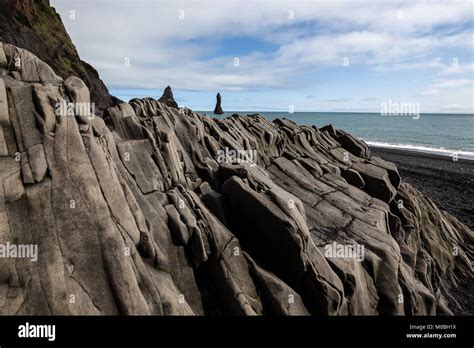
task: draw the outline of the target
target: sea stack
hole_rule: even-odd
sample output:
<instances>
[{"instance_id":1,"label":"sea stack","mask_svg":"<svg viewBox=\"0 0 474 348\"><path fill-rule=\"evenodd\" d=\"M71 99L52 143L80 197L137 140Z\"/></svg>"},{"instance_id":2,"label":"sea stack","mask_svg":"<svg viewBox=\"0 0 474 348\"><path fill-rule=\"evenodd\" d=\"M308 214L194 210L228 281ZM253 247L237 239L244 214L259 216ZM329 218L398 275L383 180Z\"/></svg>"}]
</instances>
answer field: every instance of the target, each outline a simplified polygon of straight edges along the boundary
<instances>
[{"instance_id":1,"label":"sea stack","mask_svg":"<svg viewBox=\"0 0 474 348\"><path fill-rule=\"evenodd\" d=\"M179 108L177 103L174 99L173 93L170 86L167 86L164 91L163 94L158 101L163 103L170 107L176 108L177 109Z\"/></svg>"},{"instance_id":2,"label":"sea stack","mask_svg":"<svg viewBox=\"0 0 474 348\"><path fill-rule=\"evenodd\" d=\"M224 114L224 111L222 110L221 103L221 97L220 93L217 93L216 98L216 105L214 110L214 114Z\"/></svg>"},{"instance_id":3,"label":"sea stack","mask_svg":"<svg viewBox=\"0 0 474 348\"><path fill-rule=\"evenodd\" d=\"M474 249L474 231L435 203L432 199L402 179L395 164L371 155L367 143L333 126L300 125L287 118L271 120L257 114L252 116L210 117L188 109L180 111L169 86L159 100L134 98L105 109L102 117L87 117L92 103L97 102L87 80L78 75L82 65L68 75L59 76L51 65L24 48L2 41L10 25L7 17L25 24L11 33L38 30L40 51L55 64L61 65L60 59L49 55L57 49L59 40L46 40L62 22L47 1L1 1L0 25L0 316L25 315L171 315L248 316L313 315L318 318L337 315L372 316L425 316L473 313L472 288ZM467 192L472 171L454 182ZM38 17L45 26L50 18L56 21L43 28L25 20ZM413 158L404 171L411 173L420 160ZM420 185L427 193L436 192L434 183ZM18 16L13 12L4 3L19 6ZM215 113L223 113L218 93ZM427 173L439 174L438 166ZM462 209L472 209L463 202Z\"/></svg>"},{"instance_id":4,"label":"sea stack","mask_svg":"<svg viewBox=\"0 0 474 348\"><path fill-rule=\"evenodd\" d=\"M56 117L55 106L91 102L84 82L76 76L63 80L44 62L24 49L0 41L0 200L0 315L214 315L218 314L239 315L453 315L447 301L456 294L452 279L457 281L459 290L472 285L473 231L401 179L395 164L371 156L365 143L334 127L319 128L301 125L285 118L271 121L260 115L216 119L187 110L178 116L176 109L165 104L173 101L170 87L165 90L163 101L136 98L105 110L107 124L102 117L90 118L75 109L75 117ZM30 250L31 241L41 242L40 256L49 262L30 262L9 257L5 241L24 241L23 236L29 236L23 256L35 259L38 252ZM65 304L64 295L80 293L81 305ZM21 56L21 75L14 62ZM209 308L208 293L217 299ZM22 148L20 164L13 159ZM459 257L453 257L451 250L458 250ZM134 257L124 257L123 249ZM458 310L468 312L466 305Z\"/></svg>"}]
</instances>

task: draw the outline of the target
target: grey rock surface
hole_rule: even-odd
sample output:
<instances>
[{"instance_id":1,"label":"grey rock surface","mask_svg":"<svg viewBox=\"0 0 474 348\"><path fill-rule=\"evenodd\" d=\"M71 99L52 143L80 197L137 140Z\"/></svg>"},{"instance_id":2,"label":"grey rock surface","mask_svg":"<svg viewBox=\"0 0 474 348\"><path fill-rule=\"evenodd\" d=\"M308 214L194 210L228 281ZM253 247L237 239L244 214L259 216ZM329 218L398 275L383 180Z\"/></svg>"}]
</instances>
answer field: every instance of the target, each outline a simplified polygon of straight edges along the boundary
<instances>
[{"instance_id":1,"label":"grey rock surface","mask_svg":"<svg viewBox=\"0 0 474 348\"><path fill-rule=\"evenodd\" d=\"M401 180L395 165L370 155L367 144L331 126L320 128L298 125L285 119L272 122L257 114L216 119L149 98L137 99L106 109L103 118L56 114L58 103L90 102L86 85L74 76L63 81L47 65L27 51L3 43L0 47L0 242L38 245L38 260L0 257L0 314L39 314L266 315L430 315L451 313L446 304L453 288L472 281L473 232ZM23 57L21 66L15 66L14 58Z\"/></svg>"},{"instance_id":2,"label":"grey rock surface","mask_svg":"<svg viewBox=\"0 0 474 348\"><path fill-rule=\"evenodd\" d=\"M96 105L98 114L108 107L115 105L119 100L111 95L98 73L91 65L81 59L76 48L66 30L59 15L51 5L49 0L0 0L0 41L14 45L25 49L39 57L44 62L52 68L57 75L65 79L72 75L77 76L84 81L90 90L91 97ZM0 66L2 63L2 56L0 56Z\"/></svg>"}]
</instances>

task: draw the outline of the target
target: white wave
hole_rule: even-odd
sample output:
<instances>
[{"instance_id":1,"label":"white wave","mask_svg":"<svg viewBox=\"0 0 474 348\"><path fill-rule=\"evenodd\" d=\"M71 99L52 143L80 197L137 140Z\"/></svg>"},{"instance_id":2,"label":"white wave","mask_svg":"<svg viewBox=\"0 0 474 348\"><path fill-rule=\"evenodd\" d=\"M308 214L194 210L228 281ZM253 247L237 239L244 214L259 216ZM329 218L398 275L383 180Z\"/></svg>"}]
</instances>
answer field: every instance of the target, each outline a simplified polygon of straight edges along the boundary
<instances>
[{"instance_id":1,"label":"white wave","mask_svg":"<svg viewBox=\"0 0 474 348\"><path fill-rule=\"evenodd\" d=\"M376 147L384 148L388 148L404 150L418 152L435 154L445 156L453 157L457 153L458 158L472 160L474 160L474 152L442 148L436 148L425 146L420 145L402 144L395 144L391 143L370 141L364 140L368 145Z\"/></svg>"}]
</instances>

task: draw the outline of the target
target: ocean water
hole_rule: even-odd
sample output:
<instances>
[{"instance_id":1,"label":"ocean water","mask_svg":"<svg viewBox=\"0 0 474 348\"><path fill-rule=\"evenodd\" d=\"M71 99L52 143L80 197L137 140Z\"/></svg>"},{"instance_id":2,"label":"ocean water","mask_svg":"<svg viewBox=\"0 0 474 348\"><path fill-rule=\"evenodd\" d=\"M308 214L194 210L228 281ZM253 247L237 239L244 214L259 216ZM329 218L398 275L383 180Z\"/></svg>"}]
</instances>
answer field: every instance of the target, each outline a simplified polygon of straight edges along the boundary
<instances>
[{"instance_id":1,"label":"ocean water","mask_svg":"<svg viewBox=\"0 0 474 348\"><path fill-rule=\"evenodd\" d=\"M459 158L474 159L474 114L422 114L418 117L406 116L382 115L377 113L296 112L291 115L287 112L227 112L223 115L213 115L212 111L200 111L214 117L222 118L238 113L243 115L257 113L261 114L271 120L278 118L287 118L299 124L314 125L319 128L331 124L364 140L370 145L432 153L436 153L441 155L452 156L455 152Z\"/></svg>"}]
</instances>

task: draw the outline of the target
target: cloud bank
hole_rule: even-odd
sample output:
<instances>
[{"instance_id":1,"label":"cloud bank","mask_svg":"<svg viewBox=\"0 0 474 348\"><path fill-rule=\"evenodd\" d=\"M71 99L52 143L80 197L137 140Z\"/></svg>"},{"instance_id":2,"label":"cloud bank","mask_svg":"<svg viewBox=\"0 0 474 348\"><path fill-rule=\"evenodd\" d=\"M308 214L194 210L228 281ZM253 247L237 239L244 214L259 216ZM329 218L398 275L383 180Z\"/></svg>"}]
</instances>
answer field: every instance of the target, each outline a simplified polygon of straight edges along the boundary
<instances>
[{"instance_id":1,"label":"cloud bank","mask_svg":"<svg viewBox=\"0 0 474 348\"><path fill-rule=\"evenodd\" d=\"M284 108L289 104L299 104L301 109L315 109L334 106L334 101L342 97L345 108L349 97L354 103L354 107L378 108L377 99L416 98L426 106L427 111L445 110L446 105L457 105L457 111L472 112L473 65L472 48L472 1L377 1L273 1L259 0L219 1L199 0L176 1L150 0L126 1L55 0L51 2L59 12L82 58L95 66L111 90L131 96L138 90L160 90L167 85L183 92L184 99L194 100L198 94L209 96L219 90L237 100L252 93L264 97L272 106ZM273 99L266 94L284 91L288 97L283 102L279 96ZM451 80L463 80L453 88ZM315 95L314 99L306 99L305 95ZM259 102L250 98L251 105Z\"/></svg>"}]
</instances>

